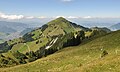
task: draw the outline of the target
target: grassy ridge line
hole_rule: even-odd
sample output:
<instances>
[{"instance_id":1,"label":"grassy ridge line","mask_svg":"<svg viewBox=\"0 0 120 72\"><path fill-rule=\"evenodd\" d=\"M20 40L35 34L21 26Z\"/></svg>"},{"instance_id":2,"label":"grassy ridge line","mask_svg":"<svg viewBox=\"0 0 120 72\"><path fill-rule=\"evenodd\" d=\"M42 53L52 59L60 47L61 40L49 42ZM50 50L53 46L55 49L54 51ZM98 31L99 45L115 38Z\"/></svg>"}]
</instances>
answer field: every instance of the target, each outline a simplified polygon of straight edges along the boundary
<instances>
[{"instance_id":1,"label":"grassy ridge line","mask_svg":"<svg viewBox=\"0 0 120 72\"><path fill-rule=\"evenodd\" d=\"M83 44L79 46L69 47L65 49L61 50L56 53L45 58L40 59L34 62L28 64L22 65L17 66L8 68L1 68L0 71L2 72L6 71L13 72L26 72L30 71L30 72L34 71L47 72L47 71L54 72L58 72L56 71L63 72L74 72L72 71L79 72L111 72L119 72L120 70L120 56L119 51L117 55L115 51L116 50L120 50L120 44L119 46L120 40L120 31L115 31L117 32L113 32L101 37L95 39L89 42L90 43ZM103 51L103 50L107 50L107 51L109 54L103 58L100 58L100 56Z\"/></svg>"}]
</instances>

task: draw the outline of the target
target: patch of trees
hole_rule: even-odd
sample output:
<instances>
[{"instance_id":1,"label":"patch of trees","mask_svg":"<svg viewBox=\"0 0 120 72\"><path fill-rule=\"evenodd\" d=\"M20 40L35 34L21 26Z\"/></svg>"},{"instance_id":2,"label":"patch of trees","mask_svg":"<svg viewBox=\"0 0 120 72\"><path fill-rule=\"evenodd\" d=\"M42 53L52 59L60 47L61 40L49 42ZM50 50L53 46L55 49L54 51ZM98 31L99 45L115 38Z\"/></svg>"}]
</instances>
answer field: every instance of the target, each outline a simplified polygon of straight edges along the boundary
<instances>
[{"instance_id":1,"label":"patch of trees","mask_svg":"<svg viewBox=\"0 0 120 72\"><path fill-rule=\"evenodd\" d=\"M7 41L3 42L5 43L0 44L0 53L6 52L11 49L12 49L13 46L20 43L24 43L24 41L20 36L20 38Z\"/></svg>"},{"instance_id":2,"label":"patch of trees","mask_svg":"<svg viewBox=\"0 0 120 72\"><path fill-rule=\"evenodd\" d=\"M45 55L43 56L47 57L46 56L54 53L59 50L56 48L48 48L50 49L45 49Z\"/></svg>"},{"instance_id":3,"label":"patch of trees","mask_svg":"<svg viewBox=\"0 0 120 72\"><path fill-rule=\"evenodd\" d=\"M39 42L39 40L37 40L36 43L37 45Z\"/></svg>"},{"instance_id":4,"label":"patch of trees","mask_svg":"<svg viewBox=\"0 0 120 72\"><path fill-rule=\"evenodd\" d=\"M32 51L28 52L26 54L28 58L28 61L31 62L36 60L37 58L34 52Z\"/></svg>"},{"instance_id":5,"label":"patch of trees","mask_svg":"<svg viewBox=\"0 0 120 72\"><path fill-rule=\"evenodd\" d=\"M71 37L67 39L67 40L63 45L63 47L74 46L79 45L81 42L85 37L84 31L81 31L77 32L75 34L73 33L71 33L67 36Z\"/></svg>"},{"instance_id":6,"label":"patch of trees","mask_svg":"<svg viewBox=\"0 0 120 72\"><path fill-rule=\"evenodd\" d=\"M0 55L0 67L7 67L13 65L17 65L18 63L14 60L12 58L6 57L1 54Z\"/></svg>"},{"instance_id":7,"label":"patch of trees","mask_svg":"<svg viewBox=\"0 0 120 72\"><path fill-rule=\"evenodd\" d=\"M48 49L45 49L45 56L50 55L48 54L52 54L60 49L65 48L63 47L74 46L79 45L81 42L85 37L84 31L77 31L79 32L75 32L67 34L63 36L63 35L58 36L57 35L58 39L54 45L53 43L53 46ZM49 44L46 45L49 46ZM55 38L57 37L52 37Z\"/></svg>"},{"instance_id":8,"label":"patch of trees","mask_svg":"<svg viewBox=\"0 0 120 72\"><path fill-rule=\"evenodd\" d=\"M25 54L27 57L28 58L28 62L31 62L36 60L37 59L42 58L45 54L45 47L41 47L40 49L34 52L35 51L26 52L26 54Z\"/></svg>"},{"instance_id":9,"label":"patch of trees","mask_svg":"<svg viewBox=\"0 0 120 72\"><path fill-rule=\"evenodd\" d=\"M80 37L77 36L77 38L73 37L72 39L68 39L63 45L63 47L74 46L75 46L81 43Z\"/></svg>"},{"instance_id":10,"label":"patch of trees","mask_svg":"<svg viewBox=\"0 0 120 72\"><path fill-rule=\"evenodd\" d=\"M35 51L26 52L26 54L20 53L19 51L13 52L12 53L14 57L19 61L15 63L15 61L11 59L5 60L7 59L3 60L5 59L1 60L3 61L3 64L15 64L13 63L18 64L24 64L28 62L31 62L43 57L44 56L48 56L46 55L52 54L60 49L65 48L63 47L74 46L80 44L82 40L83 40L85 36L84 31L77 31L79 32L74 32L64 35L60 34L62 35L56 36L52 36L51 38L55 40L56 38L57 40L50 48L46 49L44 48L47 46L49 46L51 41L44 46L42 47L38 50L34 52ZM37 44L41 41L37 40L39 41L36 41L36 45Z\"/></svg>"},{"instance_id":11,"label":"patch of trees","mask_svg":"<svg viewBox=\"0 0 120 72\"><path fill-rule=\"evenodd\" d=\"M91 36L98 36L106 34L107 32L103 30L93 30Z\"/></svg>"},{"instance_id":12,"label":"patch of trees","mask_svg":"<svg viewBox=\"0 0 120 72\"><path fill-rule=\"evenodd\" d=\"M23 38L25 41L26 42L32 41L35 40L31 37L35 35L35 34L30 33L26 33L23 37Z\"/></svg>"},{"instance_id":13,"label":"patch of trees","mask_svg":"<svg viewBox=\"0 0 120 72\"><path fill-rule=\"evenodd\" d=\"M46 24L42 26L41 29L42 33L47 27L48 29L48 25Z\"/></svg>"},{"instance_id":14,"label":"patch of trees","mask_svg":"<svg viewBox=\"0 0 120 72\"><path fill-rule=\"evenodd\" d=\"M39 58L43 57L45 54L45 47L44 46L42 47L38 50L35 52L36 57Z\"/></svg>"},{"instance_id":15,"label":"patch of trees","mask_svg":"<svg viewBox=\"0 0 120 72\"><path fill-rule=\"evenodd\" d=\"M20 64L23 64L28 63L24 60L28 58L23 54L18 51L17 51L13 53L13 55L17 60L18 58L18 60Z\"/></svg>"},{"instance_id":16,"label":"patch of trees","mask_svg":"<svg viewBox=\"0 0 120 72\"><path fill-rule=\"evenodd\" d=\"M9 50L10 50L13 45L8 45L7 41L3 42L5 43L0 44L0 51L1 49L0 53L3 53L8 51Z\"/></svg>"}]
</instances>

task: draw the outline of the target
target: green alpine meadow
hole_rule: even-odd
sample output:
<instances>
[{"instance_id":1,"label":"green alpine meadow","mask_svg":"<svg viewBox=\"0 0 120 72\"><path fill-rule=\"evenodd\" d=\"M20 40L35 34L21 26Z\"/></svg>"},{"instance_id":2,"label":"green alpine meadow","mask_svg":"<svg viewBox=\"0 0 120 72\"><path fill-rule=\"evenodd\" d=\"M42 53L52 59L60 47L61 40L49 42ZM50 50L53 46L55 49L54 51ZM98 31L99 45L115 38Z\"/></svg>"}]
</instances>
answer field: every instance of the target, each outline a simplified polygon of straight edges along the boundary
<instances>
[{"instance_id":1,"label":"green alpine meadow","mask_svg":"<svg viewBox=\"0 0 120 72\"><path fill-rule=\"evenodd\" d=\"M22 37L11 40L5 42L0 44L0 53L1 51L0 58L0 71L3 72L34 72L32 71L39 72L70 72L68 71L73 72L73 71L78 72L111 72L109 71L115 72L119 72L120 62L119 63L120 57L120 31L111 31L110 29L106 28L97 28L99 27L88 28L78 25L75 23L69 21L62 17L60 17L56 19L49 22L41 27L35 29L30 32L27 33Z\"/></svg>"},{"instance_id":2,"label":"green alpine meadow","mask_svg":"<svg viewBox=\"0 0 120 72\"><path fill-rule=\"evenodd\" d=\"M120 0L0 0L0 72L120 72Z\"/></svg>"}]
</instances>

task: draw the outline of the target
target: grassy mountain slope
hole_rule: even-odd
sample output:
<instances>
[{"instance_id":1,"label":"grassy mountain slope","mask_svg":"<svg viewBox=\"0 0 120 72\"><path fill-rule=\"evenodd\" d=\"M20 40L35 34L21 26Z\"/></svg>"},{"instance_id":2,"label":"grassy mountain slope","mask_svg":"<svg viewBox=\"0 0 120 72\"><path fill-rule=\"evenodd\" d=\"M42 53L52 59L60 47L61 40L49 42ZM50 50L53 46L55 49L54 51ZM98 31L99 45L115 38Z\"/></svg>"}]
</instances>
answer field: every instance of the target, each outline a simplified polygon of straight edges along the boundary
<instances>
[{"instance_id":1,"label":"grassy mountain slope","mask_svg":"<svg viewBox=\"0 0 120 72\"><path fill-rule=\"evenodd\" d=\"M0 45L0 52L3 54L0 54L0 66L3 67L15 65L29 63L27 62L35 61L35 60L44 56L48 56L46 55L51 54L65 47L73 45L78 45L84 37L84 32L87 31L91 30L87 28L80 26L77 25L77 24L70 22L67 20L61 17L60 17L46 24L39 28L35 29L30 32L27 33L22 37L15 39L7 41L1 44Z\"/></svg>"},{"instance_id":2,"label":"grassy mountain slope","mask_svg":"<svg viewBox=\"0 0 120 72\"><path fill-rule=\"evenodd\" d=\"M54 54L48 56L44 58L38 60L34 62L28 64L22 65L17 66L8 68L1 68L0 71L3 72L5 71L10 72L26 72L31 71L29 72L35 71L46 72L50 71L51 72L74 72L72 71L79 72L119 72L120 70L120 38L120 31L115 31L117 32L112 32L103 36L96 38L92 40L90 39L84 42L78 46L68 47L59 51ZM104 52L106 51L107 53Z\"/></svg>"},{"instance_id":3,"label":"grassy mountain slope","mask_svg":"<svg viewBox=\"0 0 120 72\"><path fill-rule=\"evenodd\" d=\"M65 19L61 17L59 18L58 18L44 25L40 28L34 30L28 33L27 33L23 36L23 40L25 40L26 44L29 46L30 50L35 51L39 49L41 47L45 45L50 41L52 40L52 36L57 36L61 34L65 35L66 34L71 32L75 32L81 29L82 31L83 29L86 30L88 29L84 27L77 27L77 23L76 25L71 25L74 24ZM23 44L25 43L20 44L22 43L18 43L14 45L13 48L14 50L16 48L17 51L18 47L17 49L18 46L23 47L28 50L25 46L27 46ZM35 43L38 42L38 44ZM23 49L22 47L21 49ZM14 43L14 40L13 41Z\"/></svg>"}]
</instances>

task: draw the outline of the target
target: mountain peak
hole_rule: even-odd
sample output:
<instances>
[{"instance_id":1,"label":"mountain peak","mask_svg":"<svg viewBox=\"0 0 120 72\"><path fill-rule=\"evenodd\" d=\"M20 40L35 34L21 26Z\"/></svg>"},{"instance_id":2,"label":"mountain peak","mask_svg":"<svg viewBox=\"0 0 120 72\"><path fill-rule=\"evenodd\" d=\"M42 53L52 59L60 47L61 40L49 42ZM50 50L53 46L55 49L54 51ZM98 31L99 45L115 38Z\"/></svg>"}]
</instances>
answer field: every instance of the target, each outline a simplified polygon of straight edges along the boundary
<instances>
[{"instance_id":1,"label":"mountain peak","mask_svg":"<svg viewBox=\"0 0 120 72\"><path fill-rule=\"evenodd\" d=\"M55 20L67 20L65 18L61 17L60 17Z\"/></svg>"},{"instance_id":2,"label":"mountain peak","mask_svg":"<svg viewBox=\"0 0 120 72\"><path fill-rule=\"evenodd\" d=\"M67 23L65 22L69 22L69 21L62 17L60 17L56 19L49 22L47 23L50 24L56 24L57 23L58 24L63 22Z\"/></svg>"}]
</instances>

